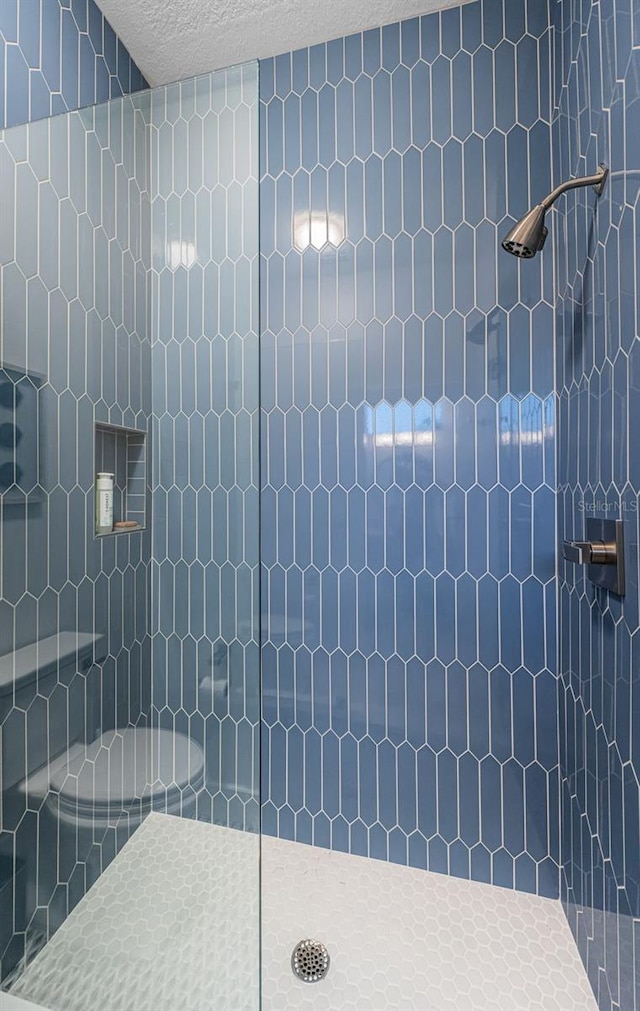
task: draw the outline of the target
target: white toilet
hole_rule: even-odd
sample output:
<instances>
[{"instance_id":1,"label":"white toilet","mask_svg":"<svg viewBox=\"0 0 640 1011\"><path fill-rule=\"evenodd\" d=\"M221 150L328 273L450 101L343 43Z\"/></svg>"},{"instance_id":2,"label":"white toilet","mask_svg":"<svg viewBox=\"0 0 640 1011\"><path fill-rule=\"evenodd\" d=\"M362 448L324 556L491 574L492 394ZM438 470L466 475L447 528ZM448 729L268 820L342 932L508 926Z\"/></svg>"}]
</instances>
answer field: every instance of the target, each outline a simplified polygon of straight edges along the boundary
<instances>
[{"instance_id":1,"label":"white toilet","mask_svg":"<svg viewBox=\"0 0 640 1011\"><path fill-rule=\"evenodd\" d=\"M44 767L28 776L19 788L27 794L28 807L40 809L39 833L42 843L37 869L31 867L28 876L27 908L36 910L38 895L47 895L46 910L37 910L34 925L56 930L68 913L66 889L60 887L61 868L63 878L82 866L87 881L96 880L105 864L105 842L107 859L122 846L152 810L188 817L195 813L198 791L204 784L204 755L200 746L183 735L166 730L128 727L105 732L90 744L76 743Z\"/></svg>"},{"instance_id":2,"label":"white toilet","mask_svg":"<svg viewBox=\"0 0 640 1011\"><path fill-rule=\"evenodd\" d=\"M118 849L152 810L188 816L195 812L198 791L204 786L205 758L201 745L182 734L167 730L133 726L108 730L89 742L84 741L87 725L96 725L88 717L81 680L94 663L100 663L104 637L65 631L15 652L5 669L0 663L0 717L7 705L19 706L26 714L29 751L7 752L3 780L8 795L14 791L21 796L16 807L38 813L38 843L25 836L24 852L17 853L26 866L25 900L28 919L37 925L40 919L51 929L66 917L66 884L80 864L86 864L86 880L97 879L105 861ZM39 715L46 700L67 715L43 736Z\"/></svg>"},{"instance_id":3,"label":"white toilet","mask_svg":"<svg viewBox=\"0 0 640 1011\"><path fill-rule=\"evenodd\" d=\"M166 730L128 727L105 732L90 744L76 743L47 766L28 777L23 786L31 800L42 800L62 826L67 825L80 834L85 830L91 838L104 829L115 826L126 815L130 830L135 829L152 809L171 814L189 815L195 809L196 795L204 783L204 755L200 746L183 735Z\"/></svg>"}]
</instances>

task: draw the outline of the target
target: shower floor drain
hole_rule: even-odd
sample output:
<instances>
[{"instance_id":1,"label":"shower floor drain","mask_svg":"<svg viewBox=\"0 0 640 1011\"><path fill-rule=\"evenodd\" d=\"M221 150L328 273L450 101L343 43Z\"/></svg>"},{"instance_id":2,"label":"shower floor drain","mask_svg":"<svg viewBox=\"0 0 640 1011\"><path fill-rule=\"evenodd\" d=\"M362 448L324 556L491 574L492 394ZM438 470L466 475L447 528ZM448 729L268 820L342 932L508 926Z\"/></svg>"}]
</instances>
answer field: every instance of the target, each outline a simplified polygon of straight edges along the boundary
<instances>
[{"instance_id":1,"label":"shower floor drain","mask_svg":"<svg viewBox=\"0 0 640 1011\"><path fill-rule=\"evenodd\" d=\"M320 982L328 973L330 962L330 957L326 948L321 942L311 939L306 939L301 941L295 946L291 958L292 971L297 978L306 983Z\"/></svg>"}]
</instances>

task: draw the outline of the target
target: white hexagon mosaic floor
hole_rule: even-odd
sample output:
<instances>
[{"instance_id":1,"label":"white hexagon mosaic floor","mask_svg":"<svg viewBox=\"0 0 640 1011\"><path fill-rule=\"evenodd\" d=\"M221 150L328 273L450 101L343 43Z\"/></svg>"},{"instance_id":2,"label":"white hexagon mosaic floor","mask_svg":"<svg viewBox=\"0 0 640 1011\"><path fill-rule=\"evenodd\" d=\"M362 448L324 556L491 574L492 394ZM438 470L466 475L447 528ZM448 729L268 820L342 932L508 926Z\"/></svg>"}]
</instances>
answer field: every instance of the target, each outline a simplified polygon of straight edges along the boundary
<instances>
[{"instance_id":1,"label":"white hexagon mosaic floor","mask_svg":"<svg viewBox=\"0 0 640 1011\"><path fill-rule=\"evenodd\" d=\"M596 1011L596 1004L560 903L519 892L266 837L262 840L262 947L264 1011L373 1011L411 1009L418 1011ZM331 960L328 976L321 982L306 984L294 978L289 964L293 947L301 938L315 937L327 946Z\"/></svg>"},{"instance_id":2,"label":"white hexagon mosaic floor","mask_svg":"<svg viewBox=\"0 0 640 1011\"><path fill-rule=\"evenodd\" d=\"M56 1011L237 1011L258 1007L259 967L259 839L257 835L165 815L151 814L12 988L11 993Z\"/></svg>"},{"instance_id":3,"label":"white hexagon mosaic floor","mask_svg":"<svg viewBox=\"0 0 640 1011\"><path fill-rule=\"evenodd\" d=\"M266 837L262 841L263 1011L402 1011L596 1011L595 1003L560 903L526 894ZM259 913L258 836L152 813L12 989L12 993L58 1011L228 1011L258 1008L258 917ZM295 943L310 936L325 943L332 959L327 979L315 984L301 983L291 973L290 958Z\"/></svg>"}]
</instances>

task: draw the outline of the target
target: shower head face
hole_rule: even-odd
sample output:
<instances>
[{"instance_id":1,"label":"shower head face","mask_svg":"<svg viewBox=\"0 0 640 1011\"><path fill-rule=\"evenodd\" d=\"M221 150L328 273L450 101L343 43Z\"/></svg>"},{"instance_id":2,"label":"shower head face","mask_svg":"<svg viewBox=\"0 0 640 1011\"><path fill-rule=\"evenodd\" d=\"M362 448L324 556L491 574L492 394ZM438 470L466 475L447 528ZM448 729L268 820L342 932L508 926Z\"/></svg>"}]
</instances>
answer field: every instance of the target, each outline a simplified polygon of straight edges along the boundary
<instances>
[{"instance_id":1,"label":"shower head face","mask_svg":"<svg viewBox=\"0 0 640 1011\"><path fill-rule=\"evenodd\" d=\"M526 259L532 258L543 248L548 232L545 226L545 208L541 205L537 205L511 229L502 241L502 245L505 250L516 257Z\"/></svg>"}]
</instances>

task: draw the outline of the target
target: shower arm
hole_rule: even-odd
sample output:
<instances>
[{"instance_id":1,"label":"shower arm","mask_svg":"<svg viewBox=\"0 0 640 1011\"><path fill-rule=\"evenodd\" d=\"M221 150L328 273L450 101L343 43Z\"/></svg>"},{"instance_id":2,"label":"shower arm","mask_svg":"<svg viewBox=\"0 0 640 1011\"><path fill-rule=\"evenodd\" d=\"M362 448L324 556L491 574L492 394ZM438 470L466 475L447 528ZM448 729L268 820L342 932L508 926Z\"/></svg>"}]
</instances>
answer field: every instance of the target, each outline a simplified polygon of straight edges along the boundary
<instances>
[{"instance_id":1,"label":"shower arm","mask_svg":"<svg viewBox=\"0 0 640 1011\"><path fill-rule=\"evenodd\" d=\"M549 209L562 194L572 189L593 186L598 196L602 194L605 185L609 170L606 166L601 164L597 173L593 175L578 178L566 181L555 188L540 204L545 210Z\"/></svg>"}]
</instances>

